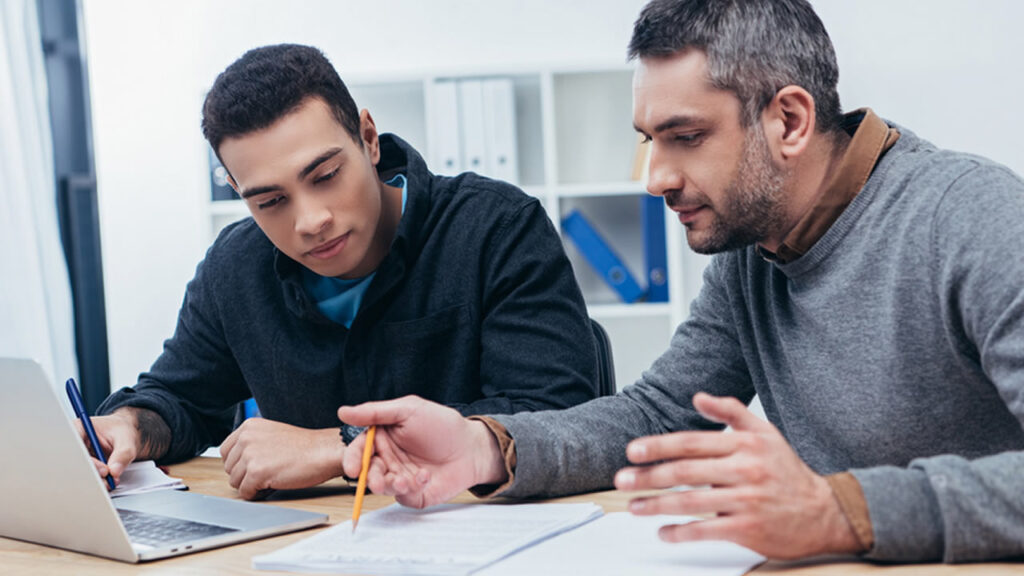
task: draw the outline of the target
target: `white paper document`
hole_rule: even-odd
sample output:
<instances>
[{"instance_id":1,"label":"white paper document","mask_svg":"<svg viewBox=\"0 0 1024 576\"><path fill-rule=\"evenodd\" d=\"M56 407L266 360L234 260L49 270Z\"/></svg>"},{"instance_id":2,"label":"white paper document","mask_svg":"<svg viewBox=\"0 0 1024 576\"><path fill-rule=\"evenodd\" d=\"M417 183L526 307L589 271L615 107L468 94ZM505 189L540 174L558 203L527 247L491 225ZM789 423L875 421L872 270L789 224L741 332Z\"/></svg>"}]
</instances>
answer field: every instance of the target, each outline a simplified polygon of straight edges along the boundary
<instances>
[{"instance_id":1,"label":"white paper document","mask_svg":"<svg viewBox=\"0 0 1024 576\"><path fill-rule=\"evenodd\" d=\"M309 572L335 572L369 574L450 575L468 574L535 543L576 527L602 515L602 509L594 504L450 504L419 510L393 505L361 516L357 532L353 535L350 521L340 524L278 551L253 558L253 569Z\"/></svg>"},{"instance_id":2,"label":"white paper document","mask_svg":"<svg viewBox=\"0 0 1024 576\"><path fill-rule=\"evenodd\" d=\"M590 576L634 574L649 576L740 576L765 560L761 555L736 544L720 541L694 542L674 544L661 541L657 535L659 527L670 524L683 524L697 519L685 516L637 516L624 512L612 513L571 531L537 544L479 572L476 576L520 576L526 574L567 575L584 574Z\"/></svg>"},{"instance_id":3,"label":"white paper document","mask_svg":"<svg viewBox=\"0 0 1024 576\"><path fill-rule=\"evenodd\" d=\"M134 494L166 489L183 489L187 488L181 479L167 476L152 460L131 462L125 469L121 476L117 488L109 493L112 498Z\"/></svg>"}]
</instances>

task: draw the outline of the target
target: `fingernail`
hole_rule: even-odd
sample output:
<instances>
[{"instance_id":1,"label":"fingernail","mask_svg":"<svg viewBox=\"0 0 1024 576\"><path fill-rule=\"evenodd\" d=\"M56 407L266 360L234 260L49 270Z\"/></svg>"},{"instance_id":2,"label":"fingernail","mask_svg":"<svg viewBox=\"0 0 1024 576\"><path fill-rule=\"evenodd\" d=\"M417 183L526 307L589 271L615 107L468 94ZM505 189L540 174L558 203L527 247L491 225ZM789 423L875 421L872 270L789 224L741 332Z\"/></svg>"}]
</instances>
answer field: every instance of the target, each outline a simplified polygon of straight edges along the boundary
<instances>
[{"instance_id":1,"label":"fingernail","mask_svg":"<svg viewBox=\"0 0 1024 576\"><path fill-rule=\"evenodd\" d=\"M634 485L635 481L635 473L631 471L621 471L617 476L617 485L628 488Z\"/></svg>"},{"instance_id":2,"label":"fingernail","mask_svg":"<svg viewBox=\"0 0 1024 576\"><path fill-rule=\"evenodd\" d=\"M642 500L635 500L629 503L629 510L634 513L643 511L646 507L646 502Z\"/></svg>"},{"instance_id":3,"label":"fingernail","mask_svg":"<svg viewBox=\"0 0 1024 576\"><path fill-rule=\"evenodd\" d=\"M647 453L647 449L646 445L642 444L633 444L628 447L628 457L635 459L642 458L646 457Z\"/></svg>"}]
</instances>

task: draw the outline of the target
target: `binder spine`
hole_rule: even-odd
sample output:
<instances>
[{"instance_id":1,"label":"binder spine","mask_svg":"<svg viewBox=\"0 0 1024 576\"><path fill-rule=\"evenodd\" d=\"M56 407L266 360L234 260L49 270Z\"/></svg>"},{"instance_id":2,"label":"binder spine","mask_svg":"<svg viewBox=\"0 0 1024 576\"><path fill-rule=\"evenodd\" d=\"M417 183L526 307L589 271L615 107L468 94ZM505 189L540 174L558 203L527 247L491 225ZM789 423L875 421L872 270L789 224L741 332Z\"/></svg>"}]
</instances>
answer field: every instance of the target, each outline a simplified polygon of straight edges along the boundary
<instances>
[{"instance_id":1,"label":"binder spine","mask_svg":"<svg viewBox=\"0 0 1024 576\"><path fill-rule=\"evenodd\" d=\"M574 210L562 220L562 229L572 239L588 262L606 282L611 287L617 292L624 302L632 303L641 299L645 293L621 259L579 211Z\"/></svg>"},{"instance_id":2,"label":"binder spine","mask_svg":"<svg viewBox=\"0 0 1024 576\"><path fill-rule=\"evenodd\" d=\"M647 302L665 302L669 300L666 235L664 216L664 204L661 198L649 195L645 195L641 200L641 209L643 230L645 266L648 287L647 292Z\"/></svg>"},{"instance_id":3,"label":"binder spine","mask_svg":"<svg viewBox=\"0 0 1024 576\"><path fill-rule=\"evenodd\" d=\"M429 116L432 128L430 145L431 159L431 167L437 174L455 175L463 171L459 129L459 110L457 94L457 84L453 81L442 80L431 84L434 113Z\"/></svg>"}]
</instances>

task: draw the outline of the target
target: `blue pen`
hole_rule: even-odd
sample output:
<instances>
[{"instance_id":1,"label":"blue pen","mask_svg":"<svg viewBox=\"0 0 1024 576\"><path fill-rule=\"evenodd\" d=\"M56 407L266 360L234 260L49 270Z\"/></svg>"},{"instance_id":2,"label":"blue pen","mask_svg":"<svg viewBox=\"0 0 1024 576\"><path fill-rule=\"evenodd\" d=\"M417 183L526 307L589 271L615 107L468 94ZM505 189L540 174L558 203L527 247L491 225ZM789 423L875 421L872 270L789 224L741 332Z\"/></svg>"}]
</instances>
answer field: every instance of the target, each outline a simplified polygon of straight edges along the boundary
<instances>
[{"instance_id":1,"label":"blue pen","mask_svg":"<svg viewBox=\"0 0 1024 576\"><path fill-rule=\"evenodd\" d=\"M107 463L106 458L96 435L89 416L85 408L84 403L77 385L73 378L67 380L66 385L66 391L71 403L73 409L76 415L80 420L87 435L90 443L97 458L106 465ZM115 485L112 477L109 473L106 477L107 482L111 490L115 490Z\"/></svg>"}]
</instances>

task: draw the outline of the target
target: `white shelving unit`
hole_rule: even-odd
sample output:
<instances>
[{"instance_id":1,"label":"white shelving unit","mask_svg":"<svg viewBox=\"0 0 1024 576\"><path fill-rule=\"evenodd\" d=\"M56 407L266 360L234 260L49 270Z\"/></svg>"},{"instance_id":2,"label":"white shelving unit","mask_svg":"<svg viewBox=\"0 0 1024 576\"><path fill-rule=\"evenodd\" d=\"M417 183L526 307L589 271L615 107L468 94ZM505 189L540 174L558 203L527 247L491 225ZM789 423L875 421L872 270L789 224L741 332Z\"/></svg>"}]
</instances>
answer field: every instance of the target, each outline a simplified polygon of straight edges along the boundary
<instances>
[{"instance_id":1,"label":"white shelving unit","mask_svg":"<svg viewBox=\"0 0 1024 576\"><path fill-rule=\"evenodd\" d=\"M380 132L395 132L419 150L435 172L445 172L430 162L431 125L432 87L436 81L497 78L511 79L514 93L518 186L540 199L558 230L562 217L578 208L613 247L642 286L646 286L640 200L646 193L643 183L631 179L637 138L632 127L631 68L624 67L577 68L447 74L424 74L385 78L346 78L346 82L358 106L369 109ZM629 385L666 349L669 336L685 317L690 301L700 288L700 279L683 273L684 260L694 259L690 269L699 269L700 257L685 249L683 230L667 210L665 219L668 262L669 302L625 304L590 266L569 239L564 243L588 305L589 313L605 327L611 338L618 388ZM211 240L224 225L249 215L241 201L210 201Z\"/></svg>"}]
</instances>

